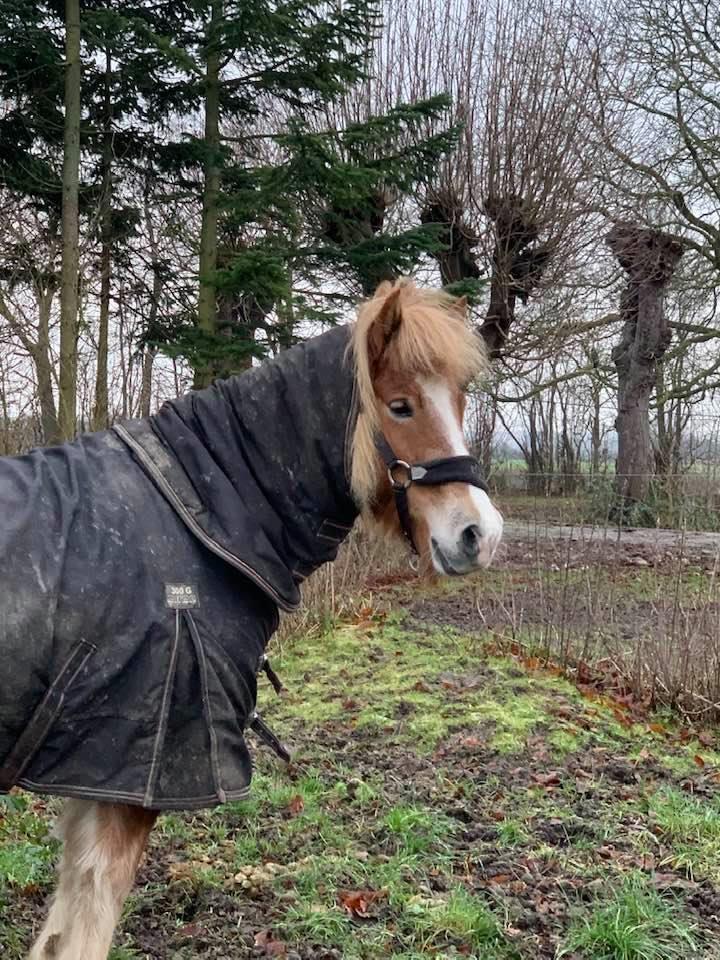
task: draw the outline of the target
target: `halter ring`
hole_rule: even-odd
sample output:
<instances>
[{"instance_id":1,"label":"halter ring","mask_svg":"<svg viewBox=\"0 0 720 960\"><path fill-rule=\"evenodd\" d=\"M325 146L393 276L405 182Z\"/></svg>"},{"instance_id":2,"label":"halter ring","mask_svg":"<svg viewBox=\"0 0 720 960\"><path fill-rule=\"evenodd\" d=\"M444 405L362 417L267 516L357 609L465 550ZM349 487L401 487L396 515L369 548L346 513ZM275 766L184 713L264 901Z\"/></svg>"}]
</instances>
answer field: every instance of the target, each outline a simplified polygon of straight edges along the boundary
<instances>
[{"instance_id":1,"label":"halter ring","mask_svg":"<svg viewBox=\"0 0 720 960\"><path fill-rule=\"evenodd\" d=\"M405 461L397 459L388 464L388 475L391 486L394 490L407 490L413 482L412 469L411 465ZM397 468L402 468L406 473L405 480L396 480L394 472Z\"/></svg>"}]
</instances>

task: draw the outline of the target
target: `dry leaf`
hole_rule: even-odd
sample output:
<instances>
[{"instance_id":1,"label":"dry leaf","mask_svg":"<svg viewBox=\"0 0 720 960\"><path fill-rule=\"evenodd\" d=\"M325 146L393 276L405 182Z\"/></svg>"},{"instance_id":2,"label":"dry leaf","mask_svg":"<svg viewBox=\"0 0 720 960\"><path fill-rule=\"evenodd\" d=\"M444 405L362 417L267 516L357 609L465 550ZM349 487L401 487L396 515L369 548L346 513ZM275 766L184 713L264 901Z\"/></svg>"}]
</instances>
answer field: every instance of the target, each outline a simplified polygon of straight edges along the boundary
<instances>
[{"instance_id":1,"label":"dry leaf","mask_svg":"<svg viewBox=\"0 0 720 960\"><path fill-rule=\"evenodd\" d=\"M370 906L387 895L386 891L362 890L354 891L340 891L338 897L340 905L353 917L363 919L367 919L369 915L368 911Z\"/></svg>"},{"instance_id":2,"label":"dry leaf","mask_svg":"<svg viewBox=\"0 0 720 960\"><path fill-rule=\"evenodd\" d=\"M502 886L510 883L513 879L512 875L508 874L497 874L492 876L488 877L488 882L492 885Z\"/></svg>"},{"instance_id":3,"label":"dry leaf","mask_svg":"<svg viewBox=\"0 0 720 960\"><path fill-rule=\"evenodd\" d=\"M292 816L295 816L302 812L304 808L304 801L301 795L297 794L290 800L286 808L287 812Z\"/></svg>"},{"instance_id":4,"label":"dry leaf","mask_svg":"<svg viewBox=\"0 0 720 960\"><path fill-rule=\"evenodd\" d=\"M286 957L288 951L287 944L283 941L276 939L270 930L264 930L255 935L254 942L256 947L261 947L265 956L274 957Z\"/></svg>"},{"instance_id":5,"label":"dry leaf","mask_svg":"<svg viewBox=\"0 0 720 960\"><path fill-rule=\"evenodd\" d=\"M561 781L560 773L556 771L551 771L545 774L541 773L536 773L532 774L532 780L539 785L548 788L559 785Z\"/></svg>"}]
</instances>

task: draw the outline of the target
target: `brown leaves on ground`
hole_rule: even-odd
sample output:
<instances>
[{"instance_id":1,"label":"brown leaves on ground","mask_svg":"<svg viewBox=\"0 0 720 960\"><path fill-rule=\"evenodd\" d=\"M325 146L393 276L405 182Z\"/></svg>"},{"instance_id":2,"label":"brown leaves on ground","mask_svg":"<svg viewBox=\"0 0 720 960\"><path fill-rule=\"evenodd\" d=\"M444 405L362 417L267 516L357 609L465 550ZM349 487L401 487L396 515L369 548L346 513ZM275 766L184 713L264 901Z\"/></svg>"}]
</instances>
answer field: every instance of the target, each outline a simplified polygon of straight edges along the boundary
<instances>
[{"instance_id":1,"label":"brown leaves on ground","mask_svg":"<svg viewBox=\"0 0 720 960\"><path fill-rule=\"evenodd\" d=\"M288 945L283 941L275 938L271 930L267 929L261 931L255 935L254 942L255 946L262 950L262 955L269 957L286 957L288 952Z\"/></svg>"},{"instance_id":2,"label":"brown leaves on ground","mask_svg":"<svg viewBox=\"0 0 720 960\"><path fill-rule=\"evenodd\" d=\"M561 773L558 771L550 771L546 773L534 773L530 776L534 783L547 789L550 789L561 784Z\"/></svg>"},{"instance_id":3,"label":"brown leaves on ground","mask_svg":"<svg viewBox=\"0 0 720 960\"><path fill-rule=\"evenodd\" d=\"M285 809L289 816L293 817L299 815L304 809L304 799L299 793L290 799Z\"/></svg>"},{"instance_id":4,"label":"brown leaves on ground","mask_svg":"<svg viewBox=\"0 0 720 960\"><path fill-rule=\"evenodd\" d=\"M370 908L379 901L387 897L387 890L360 890L348 891L344 890L339 892L338 897L338 902L347 912L352 917L356 919L372 919Z\"/></svg>"}]
</instances>

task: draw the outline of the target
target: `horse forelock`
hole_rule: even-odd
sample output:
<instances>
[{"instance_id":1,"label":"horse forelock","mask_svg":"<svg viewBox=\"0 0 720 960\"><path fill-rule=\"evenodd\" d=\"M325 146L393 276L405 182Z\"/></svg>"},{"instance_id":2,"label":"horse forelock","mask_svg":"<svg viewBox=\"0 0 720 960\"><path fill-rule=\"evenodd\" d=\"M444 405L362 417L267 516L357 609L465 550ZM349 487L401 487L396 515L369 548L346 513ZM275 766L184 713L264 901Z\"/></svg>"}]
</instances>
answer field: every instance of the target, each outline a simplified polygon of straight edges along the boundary
<instances>
[{"instance_id":1,"label":"horse forelock","mask_svg":"<svg viewBox=\"0 0 720 960\"><path fill-rule=\"evenodd\" d=\"M423 377L441 376L456 387L462 387L488 371L488 361L483 341L466 323L458 307L458 301L441 291L420 289L410 280L401 280L395 285L383 283L373 298L365 302L360 308L350 342L353 360L359 406L352 447L352 491L361 509L371 504L377 492L381 469L375 447L375 438L379 425L375 388L369 352L369 338L371 329L380 316L389 295L397 295L395 308L402 317L396 332L386 346L384 364L406 376Z\"/></svg>"}]
</instances>

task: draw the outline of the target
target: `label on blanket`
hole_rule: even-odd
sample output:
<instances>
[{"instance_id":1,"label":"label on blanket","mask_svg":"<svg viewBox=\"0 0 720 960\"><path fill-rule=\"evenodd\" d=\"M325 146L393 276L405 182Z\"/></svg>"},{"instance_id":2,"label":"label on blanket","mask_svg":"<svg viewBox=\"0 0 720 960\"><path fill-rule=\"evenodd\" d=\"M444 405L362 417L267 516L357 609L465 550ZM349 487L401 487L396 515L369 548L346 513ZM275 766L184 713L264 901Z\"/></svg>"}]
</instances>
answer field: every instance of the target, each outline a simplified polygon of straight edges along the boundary
<instances>
[{"instance_id":1,"label":"label on blanket","mask_svg":"<svg viewBox=\"0 0 720 960\"><path fill-rule=\"evenodd\" d=\"M191 584L165 583L166 599L166 604L169 608L180 609L195 607L199 606L199 600L197 588Z\"/></svg>"}]
</instances>

